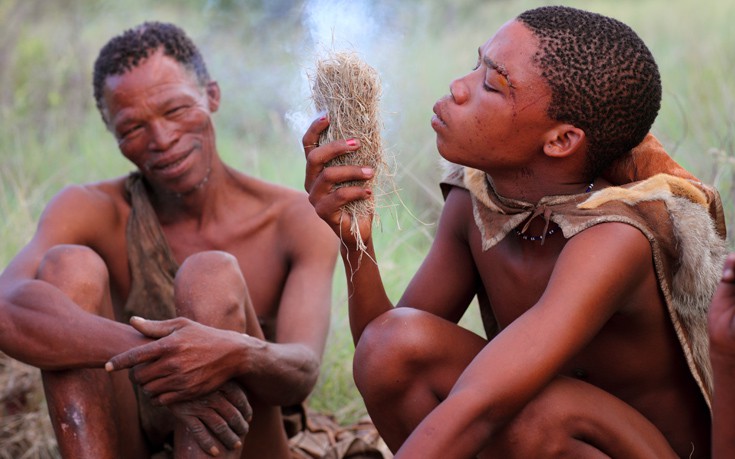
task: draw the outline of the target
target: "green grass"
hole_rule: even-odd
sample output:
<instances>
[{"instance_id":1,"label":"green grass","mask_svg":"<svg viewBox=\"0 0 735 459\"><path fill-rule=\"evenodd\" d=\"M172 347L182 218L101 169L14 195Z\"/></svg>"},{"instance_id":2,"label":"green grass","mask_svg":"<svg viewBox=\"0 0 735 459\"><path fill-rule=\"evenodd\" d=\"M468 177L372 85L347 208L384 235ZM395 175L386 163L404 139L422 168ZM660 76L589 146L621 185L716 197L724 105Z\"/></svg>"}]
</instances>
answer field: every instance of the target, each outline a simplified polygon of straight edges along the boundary
<instances>
[{"instance_id":1,"label":"green grass","mask_svg":"<svg viewBox=\"0 0 735 459\"><path fill-rule=\"evenodd\" d=\"M223 104L216 118L221 153L227 162L246 172L299 189L303 186L303 158L299 144L302 133L291 121L312 116L303 76L313 62L314 50L300 21L303 9L299 2L133 0L128 2L69 0L55 2L9 0L0 5L0 18L6 26L0 33L0 269L29 238L45 202L65 184L98 180L126 173L130 168L103 127L91 101L91 66L98 48L110 35L148 19L174 21L186 28L204 51L211 73L222 86ZM376 17L384 18L385 28L370 42L377 51L364 55L382 74L385 143L395 159L393 180L398 191L384 198L380 226L376 231L376 245L389 296L397 300L428 249L442 202L437 183L440 171L429 121L434 100L448 92L449 81L468 72L476 61L476 49L506 20L528 8L553 2L529 1L418 1L393 2L384 0L372 2ZM653 130L679 161L706 182L715 184L723 194L729 226L733 227L733 168L735 120L735 33L730 21L735 15L735 4L729 0L709 0L706 5L666 0L554 1L611 15L633 26L650 46L660 66L664 85L664 104ZM313 407L337 413L341 420L351 421L365 412L351 378L352 343L347 322L345 281L341 266L335 276L333 319L322 375L311 401ZM473 329L479 328L476 312L463 322Z\"/></svg>"}]
</instances>

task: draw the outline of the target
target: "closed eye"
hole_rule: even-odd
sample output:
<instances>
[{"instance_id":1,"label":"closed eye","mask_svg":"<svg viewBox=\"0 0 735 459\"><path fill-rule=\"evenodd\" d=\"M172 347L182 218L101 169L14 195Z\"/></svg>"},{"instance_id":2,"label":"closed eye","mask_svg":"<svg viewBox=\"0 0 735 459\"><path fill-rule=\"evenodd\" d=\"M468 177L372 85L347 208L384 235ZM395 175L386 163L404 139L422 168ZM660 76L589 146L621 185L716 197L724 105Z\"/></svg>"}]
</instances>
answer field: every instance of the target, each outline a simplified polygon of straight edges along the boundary
<instances>
[{"instance_id":1,"label":"closed eye","mask_svg":"<svg viewBox=\"0 0 735 459\"><path fill-rule=\"evenodd\" d=\"M182 105L173 108L165 112L166 116L169 116L176 115L182 112L187 106Z\"/></svg>"},{"instance_id":2,"label":"closed eye","mask_svg":"<svg viewBox=\"0 0 735 459\"><path fill-rule=\"evenodd\" d=\"M142 127L142 125L135 125L127 129L122 132L121 137L128 137L140 130Z\"/></svg>"}]
</instances>

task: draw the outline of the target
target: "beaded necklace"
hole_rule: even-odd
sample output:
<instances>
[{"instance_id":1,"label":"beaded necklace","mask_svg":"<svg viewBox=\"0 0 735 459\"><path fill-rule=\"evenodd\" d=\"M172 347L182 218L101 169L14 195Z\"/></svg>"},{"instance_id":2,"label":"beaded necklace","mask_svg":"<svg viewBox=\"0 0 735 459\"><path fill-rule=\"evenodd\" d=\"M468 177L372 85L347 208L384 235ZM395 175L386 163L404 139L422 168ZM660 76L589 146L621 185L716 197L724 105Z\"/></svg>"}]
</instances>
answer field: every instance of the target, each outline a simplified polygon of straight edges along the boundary
<instances>
[{"instance_id":1,"label":"beaded necklace","mask_svg":"<svg viewBox=\"0 0 735 459\"><path fill-rule=\"evenodd\" d=\"M534 236L525 234L516 228L515 231L516 235L524 240L531 241L544 241L548 237L556 233L559 228L557 227L552 228L548 229L545 234L539 235ZM594 182L592 182L586 187L585 193L590 193L594 186Z\"/></svg>"}]
</instances>

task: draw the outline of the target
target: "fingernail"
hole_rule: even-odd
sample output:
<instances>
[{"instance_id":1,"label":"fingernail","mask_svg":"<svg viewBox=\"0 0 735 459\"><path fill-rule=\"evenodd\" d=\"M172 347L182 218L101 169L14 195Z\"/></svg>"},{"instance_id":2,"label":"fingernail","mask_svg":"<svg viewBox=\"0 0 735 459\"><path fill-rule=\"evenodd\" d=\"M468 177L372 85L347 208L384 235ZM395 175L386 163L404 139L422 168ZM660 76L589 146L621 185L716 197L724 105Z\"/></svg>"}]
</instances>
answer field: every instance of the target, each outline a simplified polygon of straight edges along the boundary
<instances>
[{"instance_id":1,"label":"fingernail","mask_svg":"<svg viewBox=\"0 0 735 459\"><path fill-rule=\"evenodd\" d=\"M213 456L215 456L219 455L219 449L215 446L213 446L210 450L210 454Z\"/></svg>"},{"instance_id":2,"label":"fingernail","mask_svg":"<svg viewBox=\"0 0 735 459\"><path fill-rule=\"evenodd\" d=\"M242 442L238 441L234 446L235 449L238 449L242 447Z\"/></svg>"},{"instance_id":3,"label":"fingernail","mask_svg":"<svg viewBox=\"0 0 735 459\"><path fill-rule=\"evenodd\" d=\"M111 362L107 362L104 367L107 372L110 372L114 370L114 368Z\"/></svg>"},{"instance_id":4,"label":"fingernail","mask_svg":"<svg viewBox=\"0 0 735 459\"><path fill-rule=\"evenodd\" d=\"M362 167L361 170L365 176L372 176L374 172L372 167Z\"/></svg>"},{"instance_id":5,"label":"fingernail","mask_svg":"<svg viewBox=\"0 0 735 459\"><path fill-rule=\"evenodd\" d=\"M319 121L323 121L327 119L328 112L326 110L321 110L323 111L319 111L317 114Z\"/></svg>"},{"instance_id":6,"label":"fingernail","mask_svg":"<svg viewBox=\"0 0 735 459\"><path fill-rule=\"evenodd\" d=\"M130 319L131 322L135 320L136 321L145 321L146 319L142 318L144 317L136 316L132 316Z\"/></svg>"},{"instance_id":7,"label":"fingernail","mask_svg":"<svg viewBox=\"0 0 735 459\"><path fill-rule=\"evenodd\" d=\"M357 140L353 138L349 139L346 142L348 146L353 146L357 145Z\"/></svg>"},{"instance_id":8,"label":"fingernail","mask_svg":"<svg viewBox=\"0 0 735 459\"><path fill-rule=\"evenodd\" d=\"M372 196L372 194L373 194L371 189L366 189L366 191L365 189L366 193L368 196Z\"/></svg>"}]
</instances>

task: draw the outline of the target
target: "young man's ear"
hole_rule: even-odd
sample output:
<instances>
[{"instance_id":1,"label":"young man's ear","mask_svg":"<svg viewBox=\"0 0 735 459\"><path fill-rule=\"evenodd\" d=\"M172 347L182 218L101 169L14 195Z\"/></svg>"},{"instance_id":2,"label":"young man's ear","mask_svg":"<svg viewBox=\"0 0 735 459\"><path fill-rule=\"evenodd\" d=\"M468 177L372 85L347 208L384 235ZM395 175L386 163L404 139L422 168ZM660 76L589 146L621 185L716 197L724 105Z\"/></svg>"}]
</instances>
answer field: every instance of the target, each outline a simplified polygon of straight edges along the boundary
<instances>
[{"instance_id":1,"label":"young man's ear","mask_svg":"<svg viewBox=\"0 0 735 459\"><path fill-rule=\"evenodd\" d=\"M544 147L544 153L548 156L558 158L570 156L579 151L586 145L586 136L583 130L569 124L562 124L549 131L546 136Z\"/></svg>"},{"instance_id":2,"label":"young man's ear","mask_svg":"<svg viewBox=\"0 0 735 459\"><path fill-rule=\"evenodd\" d=\"M209 110L213 113L217 111L220 103L220 97L221 95L219 86L216 81L209 81L206 86L206 94L207 94Z\"/></svg>"}]
</instances>

